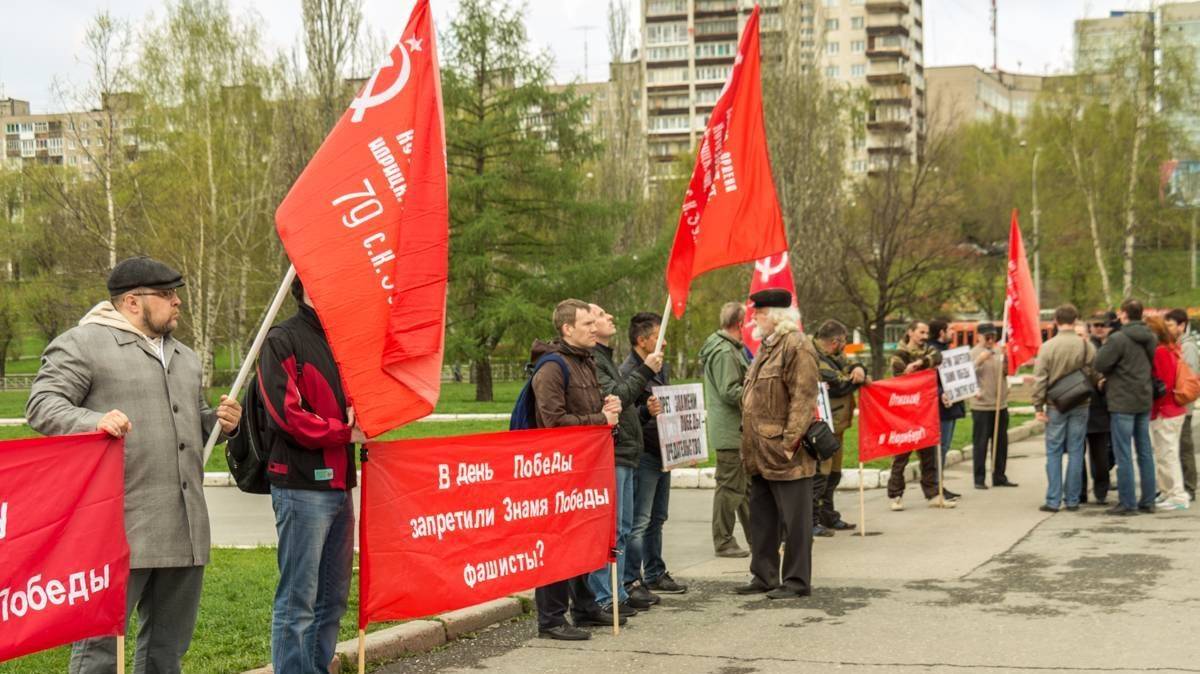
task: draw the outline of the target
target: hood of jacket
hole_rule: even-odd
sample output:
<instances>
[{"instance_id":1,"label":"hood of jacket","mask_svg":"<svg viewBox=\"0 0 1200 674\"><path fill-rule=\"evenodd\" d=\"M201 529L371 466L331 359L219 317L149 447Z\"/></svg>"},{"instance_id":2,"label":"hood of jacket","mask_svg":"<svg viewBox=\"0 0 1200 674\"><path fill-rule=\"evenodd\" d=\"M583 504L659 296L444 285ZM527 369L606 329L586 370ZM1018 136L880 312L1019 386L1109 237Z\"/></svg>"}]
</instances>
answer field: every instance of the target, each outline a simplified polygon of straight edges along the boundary
<instances>
[{"instance_id":1,"label":"hood of jacket","mask_svg":"<svg viewBox=\"0 0 1200 674\"><path fill-rule=\"evenodd\" d=\"M1142 348L1152 359L1157 345L1157 338L1149 328L1141 321L1131 321L1123 326L1120 333Z\"/></svg>"},{"instance_id":2,"label":"hood of jacket","mask_svg":"<svg viewBox=\"0 0 1200 674\"><path fill-rule=\"evenodd\" d=\"M584 359L593 359L592 350L572 346L564 342L560 339L555 339L550 341L534 340L531 350L531 358L530 362L536 363L537 360L548 353L556 353L561 355L572 356Z\"/></svg>"},{"instance_id":3,"label":"hood of jacket","mask_svg":"<svg viewBox=\"0 0 1200 674\"><path fill-rule=\"evenodd\" d=\"M739 341L720 330L719 330L709 335L703 344L699 352L699 358L702 363L706 361L719 351L731 347L740 351L743 347L743 343Z\"/></svg>"},{"instance_id":4,"label":"hood of jacket","mask_svg":"<svg viewBox=\"0 0 1200 674\"><path fill-rule=\"evenodd\" d=\"M89 310L79 321L79 326L90 325L101 325L133 334L142 337L149 338L137 328L122 314L116 309L110 301L102 301Z\"/></svg>"}]
</instances>

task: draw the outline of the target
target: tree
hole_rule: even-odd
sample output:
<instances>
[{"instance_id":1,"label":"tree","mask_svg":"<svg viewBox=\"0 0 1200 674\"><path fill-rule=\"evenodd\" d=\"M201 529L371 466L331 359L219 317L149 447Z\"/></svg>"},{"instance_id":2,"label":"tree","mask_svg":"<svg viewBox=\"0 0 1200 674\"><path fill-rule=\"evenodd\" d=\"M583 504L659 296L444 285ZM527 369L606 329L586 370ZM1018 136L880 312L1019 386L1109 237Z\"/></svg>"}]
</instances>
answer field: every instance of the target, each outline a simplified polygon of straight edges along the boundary
<instances>
[{"instance_id":1,"label":"tree","mask_svg":"<svg viewBox=\"0 0 1200 674\"><path fill-rule=\"evenodd\" d=\"M359 38L362 21L362 0L302 0L303 37L309 72L315 85L321 128L326 132L331 129L346 108L349 89L345 81L345 68L349 63Z\"/></svg>"},{"instance_id":2,"label":"tree","mask_svg":"<svg viewBox=\"0 0 1200 674\"><path fill-rule=\"evenodd\" d=\"M451 206L450 292L447 355L472 361L477 400L492 400L491 357L504 338L517 343L531 335L549 336L545 328L554 302L568 296L585 296L619 279L629 259L612 255L613 230L594 225L607 209L589 198L583 165L595 157L597 148L582 124L587 102L570 87L558 94L548 89L550 60L528 53L526 30L519 12L496 0L462 0L444 39L443 85Z\"/></svg>"}]
</instances>

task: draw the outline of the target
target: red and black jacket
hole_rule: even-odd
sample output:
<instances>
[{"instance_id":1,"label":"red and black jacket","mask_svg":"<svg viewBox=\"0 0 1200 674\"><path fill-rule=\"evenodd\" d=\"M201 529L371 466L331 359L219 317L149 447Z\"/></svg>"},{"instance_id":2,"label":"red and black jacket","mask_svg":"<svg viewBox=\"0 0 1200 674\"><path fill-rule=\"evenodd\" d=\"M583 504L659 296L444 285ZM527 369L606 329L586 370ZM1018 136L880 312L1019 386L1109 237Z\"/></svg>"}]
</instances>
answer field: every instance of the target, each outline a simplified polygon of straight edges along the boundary
<instances>
[{"instance_id":1,"label":"red and black jacket","mask_svg":"<svg viewBox=\"0 0 1200 674\"><path fill-rule=\"evenodd\" d=\"M351 426L347 424L346 399L332 353L315 312L303 304L297 314L270 330L263 346L258 368L258 384L269 422L266 441L270 449L268 477L271 484L286 488L318 490L346 490L356 486L354 447L350 442Z\"/></svg>"}]
</instances>

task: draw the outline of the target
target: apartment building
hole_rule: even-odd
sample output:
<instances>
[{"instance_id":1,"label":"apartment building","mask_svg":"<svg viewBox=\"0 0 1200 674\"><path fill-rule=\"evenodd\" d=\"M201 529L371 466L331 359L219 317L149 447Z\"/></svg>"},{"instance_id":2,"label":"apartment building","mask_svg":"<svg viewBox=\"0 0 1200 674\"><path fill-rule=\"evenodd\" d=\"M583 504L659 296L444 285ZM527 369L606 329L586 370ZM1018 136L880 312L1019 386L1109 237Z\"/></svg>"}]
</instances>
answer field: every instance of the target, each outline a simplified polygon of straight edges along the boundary
<instances>
[{"instance_id":1,"label":"apartment building","mask_svg":"<svg viewBox=\"0 0 1200 674\"><path fill-rule=\"evenodd\" d=\"M0 167L14 169L31 164L71 166L87 173L93 169L88 157L98 155L111 134L119 139L125 151L132 151L138 146L136 137L123 121L113 118L113 110L122 108L132 102L128 96L116 95L111 98L106 97L100 109L81 112L33 114L27 101L9 98L0 100L0 127L3 131L4 149ZM109 121L117 123L116 132L110 134Z\"/></svg>"},{"instance_id":2,"label":"apartment building","mask_svg":"<svg viewBox=\"0 0 1200 674\"><path fill-rule=\"evenodd\" d=\"M845 86L869 90L870 103L863 132L854 135L864 140L854 144L848 169L862 175L899 154L911 159L919 155L924 133L925 96L921 0L759 0L763 9L761 25L764 36L782 29L785 15L801 22L799 26L788 26L790 34L799 35L804 48L813 50L826 77ZM652 178L671 174L678 156L689 153L701 133L732 67L740 33L753 8L755 0L642 0L642 35L643 105ZM802 2L800 12L783 12L787 2Z\"/></svg>"},{"instance_id":3,"label":"apartment building","mask_svg":"<svg viewBox=\"0 0 1200 674\"><path fill-rule=\"evenodd\" d=\"M984 70L974 65L928 67L925 72L928 89L928 117L930 126L939 131L950 130L974 121L985 121L999 115L1011 116L1021 123L1032 113L1035 102L1051 78L1041 76Z\"/></svg>"}]
</instances>

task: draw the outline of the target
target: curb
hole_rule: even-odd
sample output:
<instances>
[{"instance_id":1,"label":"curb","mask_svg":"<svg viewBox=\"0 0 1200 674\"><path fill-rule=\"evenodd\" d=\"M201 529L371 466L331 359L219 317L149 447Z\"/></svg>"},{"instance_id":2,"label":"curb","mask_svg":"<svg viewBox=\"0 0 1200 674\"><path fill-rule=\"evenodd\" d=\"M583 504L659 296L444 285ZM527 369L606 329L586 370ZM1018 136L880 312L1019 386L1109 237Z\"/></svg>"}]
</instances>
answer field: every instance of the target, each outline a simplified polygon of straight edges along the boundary
<instances>
[{"instance_id":1,"label":"curb","mask_svg":"<svg viewBox=\"0 0 1200 674\"><path fill-rule=\"evenodd\" d=\"M399 659L402 655L427 652L469 634L527 613L528 601L522 598L530 592L494 600L427 619L413 620L365 635L365 654L368 664ZM358 639L354 638L337 644L335 656L330 666L330 673L355 672L358 665ZM273 667L269 666L247 671L243 674L273 674Z\"/></svg>"}]
</instances>

